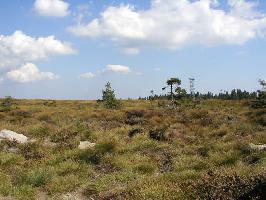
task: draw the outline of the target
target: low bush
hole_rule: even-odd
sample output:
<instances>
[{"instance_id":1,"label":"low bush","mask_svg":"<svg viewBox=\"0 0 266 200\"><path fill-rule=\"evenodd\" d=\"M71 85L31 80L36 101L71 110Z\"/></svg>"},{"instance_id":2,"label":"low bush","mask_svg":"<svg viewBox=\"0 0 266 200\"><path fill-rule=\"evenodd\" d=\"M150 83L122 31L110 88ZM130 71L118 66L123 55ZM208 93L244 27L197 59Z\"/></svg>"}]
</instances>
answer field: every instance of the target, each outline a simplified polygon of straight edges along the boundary
<instances>
[{"instance_id":1,"label":"low bush","mask_svg":"<svg viewBox=\"0 0 266 200\"><path fill-rule=\"evenodd\" d=\"M166 136L166 132L165 134L166 130L164 129L154 129L156 130L151 130L149 133L149 137L152 139L160 141L165 141L167 139Z\"/></svg>"},{"instance_id":2,"label":"low bush","mask_svg":"<svg viewBox=\"0 0 266 200\"><path fill-rule=\"evenodd\" d=\"M142 174L152 174L155 170L154 166L150 165L152 164L147 164L143 163L143 164L138 165L134 168L135 170L136 171Z\"/></svg>"},{"instance_id":3,"label":"low bush","mask_svg":"<svg viewBox=\"0 0 266 200\"><path fill-rule=\"evenodd\" d=\"M190 112L190 117L198 122L203 126L209 126L213 124L213 120L214 120L212 116L210 114L208 110L202 109L196 109Z\"/></svg>"},{"instance_id":4,"label":"low bush","mask_svg":"<svg viewBox=\"0 0 266 200\"><path fill-rule=\"evenodd\" d=\"M79 161L83 161L87 163L95 164L96 165L100 164L102 158L102 154L100 154L100 153L96 151L91 149L87 149L87 150L80 151L76 157Z\"/></svg>"},{"instance_id":5,"label":"low bush","mask_svg":"<svg viewBox=\"0 0 266 200\"><path fill-rule=\"evenodd\" d=\"M99 193L95 184L90 183L88 184L87 184L83 190L83 195L89 198L89 197L92 198L92 196L95 196Z\"/></svg>"},{"instance_id":6,"label":"low bush","mask_svg":"<svg viewBox=\"0 0 266 200\"><path fill-rule=\"evenodd\" d=\"M47 149L46 149L41 145L39 143L33 142L31 143L21 144L19 147L20 152L24 157L27 160L39 160L45 157L46 153L47 153Z\"/></svg>"},{"instance_id":7,"label":"low bush","mask_svg":"<svg viewBox=\"0 0 266 200\"><path fill-rule=\"evenodd\" d=\"M1 104L0 105L0 111L3 112L7 112L12 110L14 106L14 101L12 97L10 96L8 96L3 99Z\"/></svg>"},{"instance_id":8,"label":"low bush","mask_svg":"<svg viewBox=\"0 0 266 200\"><path fill-rule=\"evenodd\" d=\"M54 123L53 119L52 118L52 113L41 113L41 114L37 116L37 118L40 122L41 121L48 123L52 123L50 124Z\"/></svg>"},{"instance_id":9,"label":"low bush","mask_svg":"<svg viewBox=\"0 0 266 200\"><path fill-rule=\"evenodd\" d=\"M95 148L96 151L102 154L109 153L113 153L116 149L116 143L112 141L108 142L103 142L96 145Z\"/></svg>"},{"instance_id":10,"label":"low bush","mask_svg":"<svg viewBox=\"0 0 266 200\"><path fill-rule=\"evenodd\" d=\"M92 149L90 149L79 151L76 157L76 159L89 163L97 165L101 163L103 156L108 153L112 153L114 152L116 148L116 144L113 142L104 142L99 144L98 144Z\"/></svg>"},{"instance_id":11,"label":"low bush","mask_svg":"<svg viewBox=\"0 0 266 200\"><path fill-rule=\"evenodd\" d=\"M143 129L139 128L134 128L136 129L131 129L128 133L128 135L130 138L138 134L143 132Z\"/></svg>"},{"instance_id":12,"label":"low bush","mask_svg":"<svg viewBox=\"0 0 266 200\"><path fill-rule=\"evenodd\" d=\"M51 134L50 138L51 142L54 142L59 144L59 148L73 148L79 145L78 144L77 138L78 132L75 130L71 130L74 128L71 126L67 127L64 127L57 130L52 134Z\"/></svg>"},{"instance_id":13,"label":"low bush","mask_svg":"<svg viewBox=\"0 0 266 200\"><path fill-rule=\"evenodd\" d=\"M134 118L139 118L144 117L145 112L142 110L130 110L132 111L127 111L126 113L126 117L127 119Z\"/></svg>"},{"instance_id":14,"label":"low bush","mask_svg":"<svg viewBox=\"0 0 266 200\"><path fill-rule=\"evenodd\" d=\"M56 107L56 101L52 100L54 101L46 101L42 104L45 106L52 107Z\"/></svg>"},{"instance_id":15,"label":"low bush","mask_svg":"<svg viewBox=\"0 0 266 200\"><path fill-rule=\"evenodd\" d=\"M80 166L77 162L69 160L62 162L57 165L55 169L55 172L60 176L65 176L71 174L75 174L79 172L80 170Z\"/></svg>"},{"instance_id":16,"label":"low bush","mask_svg":"<svg viewBox=\"0 0 266 200\"><path fill-rule=\"evenodd\" d=\"M248 199L263 199L266 195L266 178L265 174L257 175L250 175L250 177L242 177L236 174L226 174L215 172L210 171L200 179L196 181L189 181L188 184L184 184L183 187L184 191L191 191L190 193L186 193L190 199L233 199L237 199L241 200Z\"/></svg>"},{"instance_id":17,"label":"low bush","mask_svg":"<svg viewBox=\"0 0 266 200\"><path fill-rule=\"evenodd\" d=\"M25 118L27 118L31 117L31 113L25 110L15 110L11 111L10 115L13 116L17 116Z\"/></svg>"},{"instance_id":18,"label":"low bush","mask_svg":"<svg viewBox=\"0 0 266 200\"><path fill-rule=\"evenodd\" d=\"M45 169L33 169L35 170L31 170L24 175L22 177L22 182L25 184L30 185L34 187L40 187L45 185L51 180L53 175L49 170Z\"/></svg>"},{"instance_id":19,"label":"low bush","mask_svg":"<svg viewBox=\"0 0 266 200\"><path fill-rule=\"evenodd\" d=\"M24 158L20 155L15 154L11 153L2 153L1 151L0 156L0 169L10 169L14 166L18 166L22 164L24 160Z\"/></svg>"},{"instance_id":20,"label":"low bush","mask_svg":"<svg viewBox=\"0 0 266 200\"><path fill-rule=\"evenodd\" d=\"M65 176L61 176L55 177L47 184L46 189L47 190L49 194L65 193L69 193L76 190L81 184L82 183L78 177L73 175L69 175Z\"/></svg>"},{"instance_id":21,"label":"low bush","mask_svg":"<svg viewBox=\"0 0 266 200\"><path fill-rule=\"evenodd\" d=\"M92 133L88 124L89 123L81 122L83 121L78 121L73 128L74 131L77 132L80 137L80 140L84 141L85 140L91 139L91 135Z\"/></svg>"},{"instance_id":22,"label":"low bush","mask_svg":"<svg viewBox=\"0 0 266 200\"><path fill-rule=\"evenodd\" d=\"M52 131L50 127L44 124L40 125L38 125L34 127L31 128L28 132L31 136L39 138L44 139L50 136L50 132Z\"/></svg>"},{"instance_id":23,"label":"low bush","mask_svg":"<svg viewBox=\"0 0 266 200\"><path fill-rule=\"evenodd\" d=\"M127 111L126 114L126 118L125 123L131 125L142 124L144 121L143 116L144 118L144 111L140 110L134 110L130 111Z\"/></svg>"},{"instance_id":24,"label":"low bush","mask_svg":"<svg viewBox=\"0 0 266 200\"><path fill-rule=\"evenodd\" d=\"M249 116L250 120L254 122L255 123L259 124L263 126L266 126L266 109L260 109L258 110L254 110L251 112L250 112L248 116Z\"/></svg>"}]
</instances>

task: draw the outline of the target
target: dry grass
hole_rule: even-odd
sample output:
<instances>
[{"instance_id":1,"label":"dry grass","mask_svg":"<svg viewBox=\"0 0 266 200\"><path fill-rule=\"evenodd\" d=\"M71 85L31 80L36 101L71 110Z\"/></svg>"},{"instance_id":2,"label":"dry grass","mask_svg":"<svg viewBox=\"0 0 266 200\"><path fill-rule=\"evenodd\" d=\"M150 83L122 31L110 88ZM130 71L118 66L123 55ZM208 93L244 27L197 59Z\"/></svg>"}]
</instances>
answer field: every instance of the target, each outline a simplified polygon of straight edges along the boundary
<instances>
[{"instance_id":1,"label":"dry grass","mask_svg":"<svg viewBox=\"0 0 266 200\"><path fill-rule=\"evenodd\" d=\"M46 194L49 199L61 199L64 194L78 191L84 198L105 199L174 199L215 198L222 193L224 199L234 199L253 194L259 183L254 180L259 180L265 190L265 176L266 152L254 152L247 148L249 143L266 143L265 110L252 110L245 101L232 101L212 100L196 103L190 102L182 103L178 109L172 110L164 107L165 102L133 101L123 101L121 110L107 110L95 101L55 101L33 100L16 100L16 109L0 114L0 129L7 129L24 134L37 142L24 145L9 144L4 142L0 143L0 196L10 196L19 199L37 199L39 194ZM97 144L94 148L86 150L78 150L78 145L80 140L88 140ZM15 145L19 149L18 153L8 153L8 148ZM204 180L212 176L212 182L208 186ZM138 131L132 135L132 129ZM223 190L229 187L228 193ZM235 181L227 181L233 177Z\"/></svg>"}]
</instances>

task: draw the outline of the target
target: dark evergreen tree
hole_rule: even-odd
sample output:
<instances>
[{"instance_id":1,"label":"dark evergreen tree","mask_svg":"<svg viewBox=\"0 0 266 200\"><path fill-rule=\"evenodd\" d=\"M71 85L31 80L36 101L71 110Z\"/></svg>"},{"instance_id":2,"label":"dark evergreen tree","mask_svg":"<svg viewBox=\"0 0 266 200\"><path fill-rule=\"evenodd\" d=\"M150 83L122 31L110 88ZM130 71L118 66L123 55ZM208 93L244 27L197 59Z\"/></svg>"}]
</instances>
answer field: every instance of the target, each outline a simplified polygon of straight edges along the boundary
<instances>
[{"instance_id":1,"label":"dark evergreen tree","mask_svg":"<svg viewBox=\"0 0 266 200\"><path fill-rule=\"evenodd\" d=\"M105 84L105 88L106 89L102 90L102 99L104 103L104 106L108 109L115 109L120 107L121 106L120 102L116 99L115 93L116 92L112 89L110 81L109 83L108 81L106 85Z\"/></svg>"}]
</instances>

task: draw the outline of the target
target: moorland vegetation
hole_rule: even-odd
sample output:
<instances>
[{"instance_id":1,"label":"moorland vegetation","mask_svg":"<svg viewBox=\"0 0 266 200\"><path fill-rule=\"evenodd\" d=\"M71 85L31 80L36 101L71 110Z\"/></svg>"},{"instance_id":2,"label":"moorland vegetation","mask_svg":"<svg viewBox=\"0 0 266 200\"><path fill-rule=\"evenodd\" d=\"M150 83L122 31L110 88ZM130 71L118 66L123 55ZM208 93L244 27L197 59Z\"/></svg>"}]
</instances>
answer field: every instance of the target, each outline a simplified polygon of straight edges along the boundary
<instances>
[{"instance_id":1,"label":"moorland vegetation","mask_svg":"<svg viewBox=\"0 0 266 200\"><path fill-rule=\"evenodd\" d=\"M265 94L261 93L253 99L233 100L218 99L188 98L182 91L182 98L177 98L178 103L173 106L169 106L176 99L170 95L170 99L152 98L148 100L117 100L109 83L103 91L103 101L63 101L41 100L23 100L8 98L1 100L0 124L0 130L7 129L23 134L29 138L29 142L20 145L14 141L0 141L0 197L10 197L16 199L144 199L262 199L266 197L266 151L262 148L266 141L266 119ZM80 141L89 141L97 145L86 149L78 149Z\"/></svg>"}]
</instances>

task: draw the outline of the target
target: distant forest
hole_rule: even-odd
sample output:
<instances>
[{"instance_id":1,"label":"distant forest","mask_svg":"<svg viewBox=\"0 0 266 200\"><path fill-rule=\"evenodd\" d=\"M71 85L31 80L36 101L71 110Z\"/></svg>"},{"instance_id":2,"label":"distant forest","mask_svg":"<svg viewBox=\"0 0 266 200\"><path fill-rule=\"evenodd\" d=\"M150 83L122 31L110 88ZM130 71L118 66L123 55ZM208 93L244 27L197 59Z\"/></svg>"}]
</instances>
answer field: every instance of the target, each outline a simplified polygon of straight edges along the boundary
<instances>
[{"instance_id":1,"label":"distant forest","mask_svg":"<svg viewBox=\"0 0 266 200\"><path fill-rule=\"evenodd\" d=\"M175 95L175 99L187 97L187 98L191 98L193 96L197 99L214 99L233 100L254 99L256 99L258 96L258 92L253 92L243 91L240 89L234 89L230 92L226 91L227 92L220 92L219 94L215 94L211 92L205 93L201 93L197 92L193 95L189 94ZM169 99L171 98L171 94L158 95L156 94L151 94L149 97L139 98L141 100L158 100Z\"/></svg>"}]
</instances>

